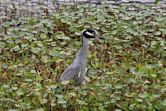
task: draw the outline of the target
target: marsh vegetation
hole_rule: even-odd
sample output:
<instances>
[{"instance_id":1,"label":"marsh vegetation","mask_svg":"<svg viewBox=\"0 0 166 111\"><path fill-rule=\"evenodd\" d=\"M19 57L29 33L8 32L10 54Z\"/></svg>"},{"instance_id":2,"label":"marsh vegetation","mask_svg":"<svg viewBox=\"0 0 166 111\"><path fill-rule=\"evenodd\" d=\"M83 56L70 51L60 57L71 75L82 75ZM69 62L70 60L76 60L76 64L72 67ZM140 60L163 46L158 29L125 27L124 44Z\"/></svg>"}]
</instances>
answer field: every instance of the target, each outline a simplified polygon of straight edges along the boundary
<instances>
[{"instance_id":1,"label":"marsh vegetation","mask_svg":"<svg viewBox=\"0 0 166 111\"><path fill-rule=\"evenodd\" d=\"M75 6L63 6L54 14L50 16L43 15L43 16L37 18L33 17L19 18L4 22L0 29L0 110L18 111L21 110L35 110L39 111L50 110L60 110L79 111L77 110L87 111L91 110L102 111L114 110L121 111L135 111L146 110L151 111L166 110L166 28L166 16L164 10L160 10L160 11L146 7L146 11L143 12L131 11L126 10L127 5L122 5L117 8L113 8L105 3L97 6L86 4ZM89 68L86 85L76 86L74 84L64 85L58 84L58 79L63 71L72 61L81 44L80 39L81 31L84 29L90 27L95 29L106 39L96 44L92 42L90 44L90 49L88 59L88 68ZM140 9L145 6L134 4L135 8Z\"/></svg>"}]
</instances>

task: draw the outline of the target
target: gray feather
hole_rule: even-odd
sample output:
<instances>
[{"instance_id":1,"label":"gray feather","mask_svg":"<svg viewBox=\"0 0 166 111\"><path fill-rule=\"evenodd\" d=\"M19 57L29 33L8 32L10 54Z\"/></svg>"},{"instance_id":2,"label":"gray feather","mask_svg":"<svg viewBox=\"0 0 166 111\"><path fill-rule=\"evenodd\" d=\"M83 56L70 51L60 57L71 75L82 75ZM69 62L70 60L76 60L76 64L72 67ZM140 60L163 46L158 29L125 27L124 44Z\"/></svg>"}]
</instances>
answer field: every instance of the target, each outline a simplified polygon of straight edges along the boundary
<instances>
[{"instance_id":1,"label":"gray feather","mask_svg":"<svg viewBox=\"0 0 166 111\"><path fill-rule=\"evenodd\" d=\"M62 74L60 78L60 81L69 80L71 80L75 78L79 73L81 71L79 66L72 67L72 65L70 65Z\"/></svg>"}]
</instances>

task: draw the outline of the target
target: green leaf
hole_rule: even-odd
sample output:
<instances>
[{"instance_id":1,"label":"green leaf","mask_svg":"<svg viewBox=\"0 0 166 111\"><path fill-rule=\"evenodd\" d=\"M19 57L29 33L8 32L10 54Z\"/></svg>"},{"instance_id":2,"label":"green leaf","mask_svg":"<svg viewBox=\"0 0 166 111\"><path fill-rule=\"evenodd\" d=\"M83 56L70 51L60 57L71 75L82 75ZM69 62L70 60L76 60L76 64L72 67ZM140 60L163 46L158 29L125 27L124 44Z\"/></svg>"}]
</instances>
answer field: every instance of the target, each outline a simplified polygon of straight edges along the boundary
<instances>
[{"instance_id":1,"label":"green leaf","mask_svg":"<svg viewBox=\"0 0 166 111\"><path fill-rule=\"evenodd\" d=\"M150 95L149 94L145 92L146 93L139 94L138 97L142 98L146 98Z\"/></svg>"},{"instance_id":2,"label":"green leaf","mask_svg":"<svg viewBox=\"0 0 166 111\"><path fill-rule=\"evenodd\" d=\"M38 53L40 52L40 48L38 48L32 47L31 50L32 52L37 54Z\"/></svg>"},{"instance_id":3,"label":"green leaf","mask_svg":"<svg viewBox=\"0 0 166 111\"><path fill-rule=\"evenodd\" d=\"M154 34L158 36L161 35L161 31L158 31Z\"/></svg>"},{"instance_id":4,"label":"green leaf","mask_svg":"<svg viewBox=\"0 0 166 111\"><path fill-rule=\"evenodd\" d=\"M155 0L154 3L157 4L158 4L159 0Z\"/></svg>"},{"instance_id":5,"label":"green leaf","mask_svg":"<svg viewBox=\"0 0 166 111\"><path fill-rule=\"evenodd\" d=\"M29 97L24 97L23 101L24 99L23 104L25 109L27 109L31 108L31 101Z\"/></svg>"},{"instance_id":6,"label":"green leaf","mask_svg":"<svg viewBox=\"0 0 166 111\"><path fill-rule=\"evenodd\" d=\"M42 39L46 39L47 37L47 35L43 33L41 33L40 36Z\"/></svg>"},{"instance_id":7,"label":"green leaf","mask_svg":"<svg viewBox=\"0 0 166 111\"><path fill-rule=\"evenodd\" d=\"M6 43L4 42L0 42L0 49L3 49L6 45Z\"/></svg>"},{"instance_id":8,"label":"green leaf","mask_svg":"<svg viewBox=\"0 0 166 111\"><path fill-rule=\"evenodd\" d=\"M164 106L166 106L166 99L165 99L160 103Z\"/></svg>"},{"instance_id":9,"label":"green leaf","mask_svg":"<svg viewBox=\"0 0 166 111\"><path fill-rule=\"evenodd\" d=\"M44 63L47 63L48 61L48 56L42 56L41 58Z\"/></svg>"},{"instance_id":10,"label":"green leaf","mask_svg":"<svg viewBox=\"0 0 166 111\"><path fill-rule=\"evenodd\" d=\"M24 95L24 94L23 90L20 89L15 93L19 96Z\"/></svg>"},{"instance_id":11,"label":"green leaf","mask_svg":"<svg viewBox=\"0 0 166 111\"><path fill-rule=\"evenodd\" d=\"M3 63L2 66L2 68L7 69L9 65L8 63Z\"/></svg>"},{"instance_id":12,"label":"green leaf","mask_svg":"<svg viewBox=\"0 0 166 111\"><path fill-rule=\"evenodd\" d=\"M155 73L150 73L150 75L154 78L158 77L157 76L157 74Z\"/></svg>"},{"instance_id":13,"label":"green leaf","mask_svg":"<svg viewBox=\"0 0 166 111\"><path fill-rule=\"evenodd\" d=\"M35 111L45 111L45 109L43 108L37 108L39 109L35 109Z\"/></svg>"},{"instance_id":14,"label":"green leaf","mask_svg":"<svg viewBox=\"0 0 166 111\"><path fill-rule=\"evenodd\" d=\"M28 47L28 43L24 44L21 44L21 47L24 48Z\"/></svg>"},{"instance_id":15,"label":"green leaf","mask_svg":"<svg viewBox=\"0 0 166 111\"><path fill-rule=\"evenodd\" d=\"M11 49L16 52L20 51L20 47L18 46L16 46Z\"/></svg>"},{"instance_id":16,"label":"green leaf","mask_svg":"<svg viewBox=\"0 0 166 111\"><path fill-rule=\"evenodd\" d=\"M10 109L7 111L18 111L20 110L14 109Z\"/></svg>"}]
</instances>

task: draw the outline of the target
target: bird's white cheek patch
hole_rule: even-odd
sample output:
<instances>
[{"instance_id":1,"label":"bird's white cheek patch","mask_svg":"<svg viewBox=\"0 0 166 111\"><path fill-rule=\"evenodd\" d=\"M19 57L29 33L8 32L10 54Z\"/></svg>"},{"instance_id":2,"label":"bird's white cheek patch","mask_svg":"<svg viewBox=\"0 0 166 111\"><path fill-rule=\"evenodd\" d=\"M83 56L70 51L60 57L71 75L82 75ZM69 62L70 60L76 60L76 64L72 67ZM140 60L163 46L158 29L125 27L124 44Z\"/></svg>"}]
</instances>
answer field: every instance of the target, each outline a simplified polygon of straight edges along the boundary
<instances>
[{"instance_id":1,"label":"bird's white cheek patch","mask_svg":"<svg viewBox=\"0 0 166 111\"><path fill-rule=\"evenodd\" d=\"M78 79L81 75L81 70L78 75Z\"/></svg>"},{"instance_id":2,"label":"bird's white cheek patch","mask_svg":"<svg viewBox=\"0 0 166 111\"><path fill-rule=\"evenodd\" d=\"M95 35L89 32L86 32L86 34L90 36L94 36Z\"/></svg>"}]
</instances>

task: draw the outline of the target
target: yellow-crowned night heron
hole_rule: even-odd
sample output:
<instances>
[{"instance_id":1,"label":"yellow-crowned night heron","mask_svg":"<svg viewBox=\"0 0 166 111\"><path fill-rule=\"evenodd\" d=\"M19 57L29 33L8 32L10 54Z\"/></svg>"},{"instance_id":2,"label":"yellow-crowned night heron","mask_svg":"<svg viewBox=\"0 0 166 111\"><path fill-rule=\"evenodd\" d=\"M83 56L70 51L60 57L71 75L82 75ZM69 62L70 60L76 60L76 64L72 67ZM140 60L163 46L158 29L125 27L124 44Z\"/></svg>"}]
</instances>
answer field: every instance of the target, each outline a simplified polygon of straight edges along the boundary
<instances>
[{"instance_id":1,"label":"yellow-crowned night heron","mask_svg":"<svg viewBox=\"0 0 166 111\"><path fill-rule=\"evenodd\" d=\"M73 62L62 74L60 78L60 82L68 80L75 80L76 84L81 84L84 80L85 75L87 71L86 65L87 61L87 55L89 47L88 40L91 38L99 38L101 37L97 35L96 31L95 31L92 29L85 29L87 30L83 31L82 36L82 45L80 49L76 55L76 56Z\"/></svg>"}]
</instances>

